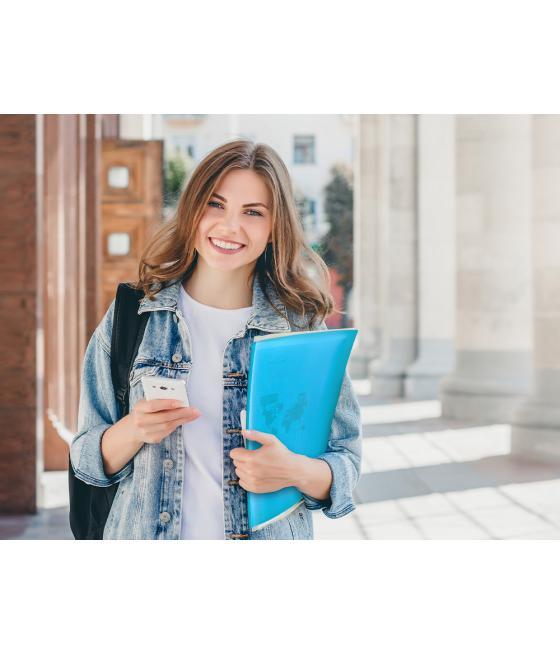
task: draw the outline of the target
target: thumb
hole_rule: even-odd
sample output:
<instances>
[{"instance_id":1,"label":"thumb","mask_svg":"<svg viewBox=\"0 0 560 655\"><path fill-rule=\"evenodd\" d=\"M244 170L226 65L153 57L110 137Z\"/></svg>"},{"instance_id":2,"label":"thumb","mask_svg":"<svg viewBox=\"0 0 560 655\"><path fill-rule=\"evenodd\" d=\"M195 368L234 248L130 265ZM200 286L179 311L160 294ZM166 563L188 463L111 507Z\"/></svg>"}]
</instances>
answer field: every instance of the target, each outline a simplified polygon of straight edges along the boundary
<instances>
[{"instance_id":1,"label":"thumb","mask_svg":"<svg viewBox=\"0 0 560 655\"><path fill-rule=\"evenodd\" d=\"M245 438L251 440L256 441L262 444L268 444L273 442L276 437L273 435L255 430L243 430L241 431Z\"/></svg>"}]
</instances>

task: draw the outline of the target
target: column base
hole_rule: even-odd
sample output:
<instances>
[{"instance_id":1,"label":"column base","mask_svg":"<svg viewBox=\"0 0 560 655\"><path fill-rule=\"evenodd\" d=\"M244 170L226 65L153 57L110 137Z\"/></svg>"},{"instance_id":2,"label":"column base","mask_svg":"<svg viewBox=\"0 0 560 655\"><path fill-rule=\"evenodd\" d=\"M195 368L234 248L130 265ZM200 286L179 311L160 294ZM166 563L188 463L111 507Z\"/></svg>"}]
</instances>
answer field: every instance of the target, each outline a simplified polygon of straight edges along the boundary
<instances>
[{"instance_id":1,"label":"column base","mask_svg":"<svg viewBox=\"0 0 560 655\"><path fill-rule=\"evenodd\" d=\"M525 459L539 463L556 464L560 464L560 428L554 429L535 426L523 426L513 425L511 433L511 454Z\"/></svg>"},{"instance_id":2,"label":"column base","mask_svg":"<svg viewBox=\"0 0 560 655\"><path fill-rule=\"evenodd\" d=\"M389 362L381 362L378 360L371 362L369 376L371 383L371 395L375 398L382 399L399 398L403 397L404 387L404 381L406 369L406 365Z\"/></svg>"},{"instance_id":3,"label":"column base","mask_svg":"<svg viewBox=\"0 0 560 655\"><path fill-rule=\"evenodd\" d=\"M420 357L412 365L407 368L404 386L405 397L416 400L434 400L439 398L440 392L440 384L443 378L451 373L455 368L454 345L450 340L438 339L425 339L420 340Z\"/></svg>"},{"instance_id":4,"label":"column base","mask_svg":"<svg viewBox=\"0 0 560 655\"><path fill-rule=\"evenodd\" d=\"M440 382L440 393L442 413L442 417L447 418L465 420L481 420L490 423L511 423L513 417L516 410L526 397L519 395L512 395L494 394L482 391L478 393L453 393L444 389L445 380Z\"/></svg>"},{"instance_id":5,"label":"column base","mask_svg":"<svg viewBox=\"0 0 560 655\"><path fill-rule=\"evenodd\" d=\"M358 353L356 355L352 355L349 362L349 374L351 378L363 379L369 377L369 369L372 358L364 354Z\"/></svg>"},{"instance_id":6,"label":"column base","mask_svg":"<svg viewBox=\"0 0 560 655\"><path fill-rule=\"evenodd\" d=\"M403 385L404 376L403 374L397 375L382 374L378 372L375 375L371 376L371 395L375 398L382 399L399 398L403 397L404 383Z\"/></svg>"},{"instance_id":7,"label":"column base","mask_svg":"<svg viewBox=\"0 0 560 655\"><path fill-rule=\"evenodd\" d=\"M370 367L371 391L371 395L379 399L402 398L404 393L404 380L406 376L407 369L416 358L415 341L411 339L392 339L386 350L389 351L385 359L372 361Z\"/></svg>"},{"instance_id":8,"label":"column base","mask_svg":"<svg viewBox=\"0 0 560 655\"><path fill-rule=\"evenodd\" d=\"M442 404L442 416L448 418L473 419L497 423L512 423L515 412L531 391L533 382L532 356L531 352L513 351L458 351L456 357L456 368L454 373L441 379L440 392Z\"/></svg>"},{"instance_id":9,"label":"column base","mask_svg":"<svg viewBox=\"0 0 560 655\"><path fill-rule=\"evenodd\" d=\"M404 382L404 397L415 400L434 400L439 398L439 388L441 380L446 373L443 372L437 375L419 375L415 374L407 377Z\"/></svg>"},{"instance_id":10,"label":"column base","mask_svg":"<svg viewBox=\"0 0 560 655\"><path fill-rule=\"evenodd\" d=\"M560 407L533 397L520 406L513 419L511 438L511 454L542 463L560 464Z\"/></svg>"}]
</instances>

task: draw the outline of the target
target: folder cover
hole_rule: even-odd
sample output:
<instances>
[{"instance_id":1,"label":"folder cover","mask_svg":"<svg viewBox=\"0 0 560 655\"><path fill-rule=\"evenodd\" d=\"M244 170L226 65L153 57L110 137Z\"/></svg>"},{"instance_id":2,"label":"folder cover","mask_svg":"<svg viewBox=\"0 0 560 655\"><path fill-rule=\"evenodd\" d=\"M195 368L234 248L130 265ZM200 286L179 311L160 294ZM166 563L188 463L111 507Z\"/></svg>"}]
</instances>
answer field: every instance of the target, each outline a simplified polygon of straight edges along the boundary
<instances>
[{"instance_id":1,"label":"folder cover","mask_svg":"<svg viewBox=\"0 0 560 655\"><path fill-rule=\"evenodd\" d=\"M242 417L247 429L273 434L294 452L315 458L327 450L331 427L347 365L358 330L353 328L342 328L255 336L251 347L246 412ZM256 531L287 515L303 502L303 494L294 486L264 493L247 492L250 531ZM246 448L252 451L262 447L259 442L245 439Z\"/></svg>"}]
</instances>

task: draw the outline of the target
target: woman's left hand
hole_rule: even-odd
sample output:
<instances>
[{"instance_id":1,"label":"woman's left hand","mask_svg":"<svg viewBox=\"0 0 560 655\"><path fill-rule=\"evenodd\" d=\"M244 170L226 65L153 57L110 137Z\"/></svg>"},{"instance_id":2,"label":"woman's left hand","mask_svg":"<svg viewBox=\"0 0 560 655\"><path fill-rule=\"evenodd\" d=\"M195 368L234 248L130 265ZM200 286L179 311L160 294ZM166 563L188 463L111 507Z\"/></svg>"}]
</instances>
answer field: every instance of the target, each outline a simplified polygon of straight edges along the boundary
<instances>
[{"instance_id":1,"label":"woman's left hand","mask_svg":"<svg viewBox=\"0 0 560 655\"><path fill-rule=\"evenodd\" d=\"M263 444L257 450L251 450L241 447L232 449L230 453L235 465L235 471L239 478L239 485L247 491L258 493L271 492L289 486L296 486L301 456L288 449L275 435L254 430L242 430L243 437Z\"/></svg>"}]
</instances>

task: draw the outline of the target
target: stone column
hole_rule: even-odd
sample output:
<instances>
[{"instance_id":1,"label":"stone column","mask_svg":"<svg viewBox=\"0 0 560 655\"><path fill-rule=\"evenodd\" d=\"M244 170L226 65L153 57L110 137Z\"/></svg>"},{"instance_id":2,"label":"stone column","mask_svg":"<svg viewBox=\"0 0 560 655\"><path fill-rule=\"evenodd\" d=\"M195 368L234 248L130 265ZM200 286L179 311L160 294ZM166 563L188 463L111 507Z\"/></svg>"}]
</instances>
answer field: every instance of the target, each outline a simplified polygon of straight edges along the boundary
<instances>
[{"instance_id":1,"label":"stone column","mask_svg":"<svg viewBox=\"0 0 560 655\"><path fill-rule=\"evenodd\" d=\"M453 373L443 379L440 386L443 416L456 418L476 418L491 421L510 422L515 408L532 387L532 345L531 220L531 139L532 129L530 116L491 115L487 116L456 116L457 157L457 274L456 365Z\"/></svg>"},{"instance_id":2,"label":"stone column","mask_svg":"<svg viewBox=\"0 0 560 655\"><path fill-rule=\"evenodd\" d=\"M434 399L438 397L440 380L454 369L455 305L455 136L454 115L419 115L418 120L418 317L418 359L408 368L405 383L405 397L417 399Z\"/></svg>"},{"instance_id":3,"label":"stone column","mask_svg":"<svg viewBox=\"0 0 560 655\"><path fill-rule=\"evenodd\" d=\"M560 116L539 115L533 117L533 180L534 188L533 201L534 347L535 384L532 395L519 408L514 416L512 430L512 453L536 460L560 462L560 238Z\"/></svg>"},{"instance_id":4,"label":"stone column","mask_svg":"<svg viewBox=\"0 0 560 655\"><path fill-rule=\"evenodd\" d=\"M388 119L388 155L389 159L388 210L381 212L378 233L378 269L380 273L380 285L379 289L380 305L379 318L382 328L380 358L371 365L372 395L381 398L402 397L404 392L404 380L408 366L416 359L417 317L417 273L416 228L417 214L416 197L417 117L413 115L391 115Z\"/></svg>"},{"instance_id":5,"label":"stone column","mask_svg":"<svg viewBox=\"0 0 560 655\"><path fill-rule=\"evenodd\" d=\"M382 115L362 114L357 117L354 147L354 261L352 301L354 324L359 330L349 366L351 377L365 378L369 377L369 365L378 352L380 334L379 315L380 286L379 265L379 237L378 233L382 215L387 203L388 172L386 150L387 117Z\"/></svg>"},{"instance_id":6,"label":"stone column","mask_svg":"<svg viewBox=\"0 0 560 655\"><path fill-rule=\"evenodd\" d=\"M42 287L44 273L42 269L39 213L42 207L43 193L42 142L41 119L33 114L2 114L0 118L0 253L3 273L0 279L0 357L2 368L0 379L0 514L34 514L37 510L37 503L41 501L39 480L44 468L43 455L44 436L43 361L42 343L36 332L43 329L43 312Z\"/></svg>"}]
</instances>

